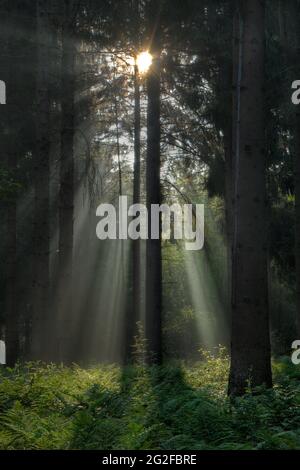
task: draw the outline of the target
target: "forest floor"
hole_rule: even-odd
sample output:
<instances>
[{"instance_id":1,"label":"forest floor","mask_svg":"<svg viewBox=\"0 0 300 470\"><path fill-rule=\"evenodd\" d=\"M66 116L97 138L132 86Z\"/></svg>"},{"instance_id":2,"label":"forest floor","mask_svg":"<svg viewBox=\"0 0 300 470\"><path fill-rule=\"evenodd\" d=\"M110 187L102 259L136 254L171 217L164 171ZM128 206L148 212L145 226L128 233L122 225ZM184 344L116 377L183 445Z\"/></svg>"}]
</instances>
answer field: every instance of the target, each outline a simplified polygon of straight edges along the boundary
<instances>
[{"instance_id":1,"label":"forest floor","mask_svg":"<svg viewBox=\"0 0 300 470\"><path fill-rule=\"evenodd\" d=\"M249 394L230 403L226 395L226 386L228 371L228 359L222 351L216 358L207 353L204 360L192 366L182 365L146 368L142 367L95 366L88 368L33 364L0 370L0 449L74 449L123 450L148 449L174 450L229 449L300 449L300 366L293 366L289 358L274 362L274 390L263 390L255 396Z\"/></svg>"}]
</instances>

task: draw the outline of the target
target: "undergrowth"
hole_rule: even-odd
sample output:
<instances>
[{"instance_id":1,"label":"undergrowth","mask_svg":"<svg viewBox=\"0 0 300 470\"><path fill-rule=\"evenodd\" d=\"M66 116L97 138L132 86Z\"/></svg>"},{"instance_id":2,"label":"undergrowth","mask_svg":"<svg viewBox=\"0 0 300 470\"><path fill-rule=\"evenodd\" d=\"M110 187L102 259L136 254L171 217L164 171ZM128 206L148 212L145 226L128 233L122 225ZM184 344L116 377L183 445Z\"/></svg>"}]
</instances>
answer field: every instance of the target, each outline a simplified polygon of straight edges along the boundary
<instances>
[{"instance_id":1,"label":"undergrowth","mask_svg":"<svg viewBox=\"0 0 300 470\"><path fill-rule=\"evenodd\" d=\"M262 390L254 395L248 394L231 404L226 395L226 385L229 361L223 349L215 355L202 351L202 360L193 366L175 365L148 368L143 366L121 368L117 366L96 366L84 369L77 366L69 367L31 363L11 369L0 369L0 449L96 449L103 450L130 449L187 450L216 449L300 449L300 369L285 359L274 363L274 390Z\"/></svg>"}]
</instances>

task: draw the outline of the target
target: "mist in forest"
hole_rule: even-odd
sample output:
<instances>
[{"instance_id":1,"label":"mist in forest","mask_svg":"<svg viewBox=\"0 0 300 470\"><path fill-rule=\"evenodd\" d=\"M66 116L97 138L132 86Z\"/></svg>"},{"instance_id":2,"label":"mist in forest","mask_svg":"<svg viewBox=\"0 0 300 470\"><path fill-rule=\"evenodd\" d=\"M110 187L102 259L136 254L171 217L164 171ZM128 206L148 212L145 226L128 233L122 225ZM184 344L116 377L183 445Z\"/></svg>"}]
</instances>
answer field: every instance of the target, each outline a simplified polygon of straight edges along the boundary
<instances>
[{"instance_id":1,"label":"mist in forest","mask_svg":"<svg viewBox=\"0 0 300 470\"><path fill-rule=\"evenodd\" d=\"M299 2L272 2L192 1L186 3L153 0L115 1L40 0L34 1L1 2L1 49L0 58L1 144L0 185L1 245L0 338L6 344L7 365L32 361L69 364L116 363L124 365L140 362L159 365L177 360L198 363L203 349L215 352L224 345L231 355L229 389L232 394L243 394L250 373L254 385L271 385L271 355L286 354L298 332L299 263L298 162L297 66ZM106 203L118 208L118 200L126 195L129 205L146 207L149 235L156 230L150 213L153 207L178 205L191 207L191 224L197 228L197 206L204 204L204 245L192 252L176 234L176 215L170 214L170 237L164 239L160 214L157 235L123 240L99 239L95 230L99 221L96 208ZM141 230L138 211L129 218Z\"/></svg>"}]
</instances>

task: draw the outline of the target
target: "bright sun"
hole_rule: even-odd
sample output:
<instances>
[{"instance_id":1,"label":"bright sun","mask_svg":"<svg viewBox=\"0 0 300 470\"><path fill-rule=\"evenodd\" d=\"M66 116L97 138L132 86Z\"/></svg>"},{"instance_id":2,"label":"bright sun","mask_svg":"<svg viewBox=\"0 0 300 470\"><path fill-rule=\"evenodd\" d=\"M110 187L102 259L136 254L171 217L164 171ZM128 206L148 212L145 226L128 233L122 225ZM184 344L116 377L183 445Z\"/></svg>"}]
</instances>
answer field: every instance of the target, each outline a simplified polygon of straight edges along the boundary
<instances>
[{"instance_id":1,"label":"bright sun","mask_svg":"<svg viewBox=\"0 0 300 470\"><path fill-rule=\"evenodd\" d=\"M147 72L152 63L152 55L147 51L140 53L137 57L137 65L140 73L142 74Z\"/></svg>"}]
</instances>

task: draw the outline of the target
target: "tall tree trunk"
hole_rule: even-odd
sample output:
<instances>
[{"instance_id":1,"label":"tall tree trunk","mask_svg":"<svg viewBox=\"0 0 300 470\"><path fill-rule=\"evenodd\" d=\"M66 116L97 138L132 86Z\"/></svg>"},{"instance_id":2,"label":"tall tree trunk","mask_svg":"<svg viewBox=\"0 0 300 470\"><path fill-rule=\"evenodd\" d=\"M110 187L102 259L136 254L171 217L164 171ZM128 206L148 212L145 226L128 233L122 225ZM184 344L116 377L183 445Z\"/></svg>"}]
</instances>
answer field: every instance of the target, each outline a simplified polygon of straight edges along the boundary
<instances>
[{"instance_id":1,"label":"tall tree trunk","mask_svg":"<svg viewBox=\"0 0 300 470\"><path fill-rule=\"evenodd\" d=\"M5 296L6 300L5 311L6 327L5 331L6 349L6 362L8 366L13 367L19 358L20 351L19 324L19 318L17 304L17 291L16 287L17 283L17 204L16 195L11 195L7 201L6 206L6 233L7 237L6 250L6 289ZM7 151L7 167L11 178L13 179L17 163L16 149L14 148L13 143L15 136L9 133L10 142L8 142Z\"/></svg>"},{"instance_id":2,"label":"tall tree trunk","mask_svg":"<svg viewBox=\"0 0 300 470\"><path fill-rule=\"evenodd\" d=\"M287 82L291 85L294 80L299 79L300 70L299 65L300 39L299 23L300 15L300 6L298 0L291 0L287 3L282 0L278 0L278 23L280 34L280 42L284 53L284 57L282 65L282 69L286 71L286 76ZM293 116L292 129L294 136L294 175L295 197L295 254L296 276L296 310L297 314L296 321L297 338L300 338L300 112L299 105L295 106L290 102L291 109L288 107L288 112ZM286 100L290 101L291 87L286 87ZM292 64L295 67L291 68Z\"/></svg>"},{"instance_id":3,"label":"tall tree trunk","mask_svg":"<svg viewBox=\"0 0 300 470\"><path fill-rule=\"evenodd\" d=\"M253 387L261 385L272 386L270 358L270 348L268 306L266 195L264 132L264 73L265 27L264 19L265 9L264 0L244 0L239 3L237 15L239 16L237 36L235 42L238 55L234 72L234 93L233 130L235 178L234 187L234 226L232 292L232 329L231 364L229 382L229 394L235 396L243 394L248 384Z\"/></svg>"},{"instance_id":4,"label":"tall tree trunk","mask_svg":"<svg viewBox=\"0 0 300 470\"><path fill-rule=\"evenodd\" d=\"M221 122L223 134L224 157L225 179L224 192L225 212L226 234L226 286L226 300L227 312L229 313L231 309L231 295L232 289L231 285L232 267L233 213L233 207L232 203L233 195L233 175L232 152L232 61L223 58L220 68L219 84L220 96L220 100L222 100L222 105L223 117L222 122Z\"/></svg>"},{"instance_id":5,"label":"tall tree trunk","mask_svg":"<svg viewBox=\"0 0 300 470\"><path fill-rule=\"evenodd\" d=\"M61 148L60 171L59 212L59 290L58 299L59 303L58 307L59 313L59 343L60 359L67 362L70 360L71 346L72 312L72 268L73 246L74 202L74 120L75 107L74 105L75 97L75 60L76 52L73 34L73 25L71 19L74 5L72 0L64 0L64 15L62 29L62 62L61 105L62 109L61 126Z\"/></svg>"},{"instance_id":6,"label":"tall tree trunk","mask_svg":"<svg viewBox=\"0 0 300 470\"><path fill-rule=\"evenodd\" d=\"M296 320L297 336L298 340L300 337L300 105L296 106L292 105L295 109L294 127L295 143L294 170L295 198L295 253L296 275L296 308L297 316ZM295 79L299 79L300 69L299 63L300 51L300 33L299 29L300 9L300 3L296 0L294 0L289 4L291 19L289 31L289 37L287 43L290 43L288 49L290 55L292 51L292 57L289 56L290 64L296 64L297 77L290 77L291 84Z\"/></svg>"},{"instance_id":7,"label":"tall tree trunk","mask_svg":"<svg viewBox=\"0 0 300 470\"><path fill-rule=\"evenodd\" d=\"M140 318L141 288L141 248L140 239L132 240L132 307L129 315L128 316L126 346L126 359L130 361L132 358L132 348L134 341L134 337L137 333L137 323ZM141 117L140 94L140 83L138 67L135 60L134 73L134 166L133 189L133 204L140 204L140 190L141 168Z\"/></svg>"},{"instance_id":8,"label":"tall tree trunk","mask_svg":"<svg viewBox=\"0 0 300 470\"><path fill-rule=\"evenodd\" d=\"M231 53L228 57L224 51L224 56L221 65L221 80L223 84L224 117L223 128L224 136L223 140L224 144L225 172L225 211L226 233L227 263L227 310L229 314L229 319L231 316L232 270L232 254L233 232L233 172L232 137L233 130L232 127L232 108L233 104L232 97L233 67L233 56ZM226 19L229 25L228 32L228 43L232 44L232 30L234 26L233 17L234 10L232 1L229 1L225 11Z\"/></svg>"},{"instance_id":9,"label":"tall tree trunk","mask_svg":"<svg viewBox=\"0 0 300 470\"><path fill-rule=\"evenodd\" d=\"M149 19L156 19L152 28L152 41L150 49L153 59L153 61L148 73L147 82L148 105L147 116L147 154L146 177L147 202L148 216L148 238L146 246L146 312L145 333L147 341L148 351L148 361L151 363L161 363L162 359L162 335L161 331L162 321L162 272L161 249L161 219L160 222L159 235L158 239L152 239L151 234L151 208L153 204L160 204L161 200L160 171L161 162L160 159L160 54L160 47L159 28L157 14L159 10L159 2L156 0L150 0Z\"/></svg>"},{"instance_id":10,"label":"tall tree trunk","mask_svg":"<svg viewBox=\"0 0 300 470\"><path fill-rule=\"evenodd\" d=\"M133 204L140 204L140 190L141 168L141 121L140 90L140 85L138 69L137 65L135 63L134 72L135 102L134 119L134 171L133 194ZM139 239L133 242L133 272L134 312L135 310L134 318L135 322L138 321L140 312L140 241Z\"/></svg>"},{"instance_id":11,"label":"tall tree trunk","mask_svg":"<svg viewBox=\"0 0 300 470\"><path fill-rule=\"evenodd\" d=\"M37 359L46 359L46 343L44 336L47 329L49 310L49 255L50 233L50 122L49 66L50 46L49 11L49 0L37 0L37 70L36 97L36 146L34 160L34 176L35 196L34 219L34 264L32 336L32 358Z\"/></svg>"},{"instance_id":12,"label":"tall tree trunk","mask_svg":"<svg viewBox=\"0 0 300 470\"><path fill-rule=\"evenodd\" d=\"M296 272L296 307L297 317L296 321L297 335L298 340L300 336L300 110L297 110L296 115L295 138L295 150L294 169L295 191L295 250Z\"/></svg>"},{"instance_id":13,"label":"tall tree trunk","mask_svg":"<svg viewBox=\"0 0 300 470\"><path fill-rule=\"evenodd\" d=\"M232 200L233 198L232 193L233 189L232 170L232 129L231 122L229 119L228 125L225 126L224 131L224 142L225 164L225 214L226 232L227 268L227 298L227 310L230 310L231 301L232 283L232 242L233 238L232 234L233 226L233 213Z\"/></svg>"},{"instance_id":14,"label":"tall tree trunk","mask_svg":"<svg viewBox=\"0 0 300 470\"><path fill-rule=\"evenodd\" d=\"M20 353L19 320L17 301L17 195L13 188L16 178L18 143L18 124L16 120L16 114L18 111L18 75L18 63L16 59L16 32L18 29L18 13L15 6L5 3L3 7L2 16L4 34L5 34L2 53L4 57L1 61L4 66L2 70L1 78L6 82L6 104L1 106L1 111L2 117L1 122L3 165L7 171L9 180L12 184L12 188L8 188L4 201L5 225L6 234L4 262L5 274L5 300L4 304L5 314L5 331L6 353L6 362L8 366L13 367L19 358Z\"/></svg>"}]
</instances>

